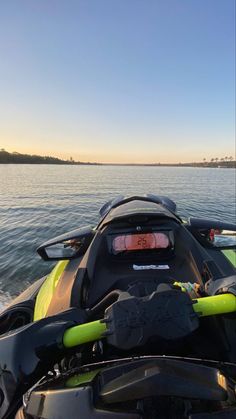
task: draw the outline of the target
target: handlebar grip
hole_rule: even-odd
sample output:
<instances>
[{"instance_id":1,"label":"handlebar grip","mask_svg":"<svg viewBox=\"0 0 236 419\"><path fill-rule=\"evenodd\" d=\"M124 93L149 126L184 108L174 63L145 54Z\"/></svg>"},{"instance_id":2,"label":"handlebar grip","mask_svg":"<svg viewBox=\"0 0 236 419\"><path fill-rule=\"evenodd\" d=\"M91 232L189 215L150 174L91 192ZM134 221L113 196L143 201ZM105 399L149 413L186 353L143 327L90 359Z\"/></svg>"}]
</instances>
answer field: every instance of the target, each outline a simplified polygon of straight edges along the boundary
<instances>
[{"instance_id":1,"label":"handlebar grip","mask_svg":"<svg viewBox=\"0 0 236 419\"><path fill-rule=\"evenodd\" d=\"M102 338L107 329L106 324L101 321L101 320L91 322L87 323L76 326L74 326L66 330L63 337L63 343L66 348L70 348L76 346L86 343L91 342L98 340Z\"/></svg>"},{"instance_id":2,"label":"handlebar grip","mask_svg":"<svg viewBox=\"0 0 236 419\"><path fill-rule=\"evenodd\" d=\"M193 308L196 313L201 317L209 316L213 315L230 313L236 311L236 297L232 294L222 294L218 295L206 297L195 299L193 301Z\"/></svg>"}]
</instances>

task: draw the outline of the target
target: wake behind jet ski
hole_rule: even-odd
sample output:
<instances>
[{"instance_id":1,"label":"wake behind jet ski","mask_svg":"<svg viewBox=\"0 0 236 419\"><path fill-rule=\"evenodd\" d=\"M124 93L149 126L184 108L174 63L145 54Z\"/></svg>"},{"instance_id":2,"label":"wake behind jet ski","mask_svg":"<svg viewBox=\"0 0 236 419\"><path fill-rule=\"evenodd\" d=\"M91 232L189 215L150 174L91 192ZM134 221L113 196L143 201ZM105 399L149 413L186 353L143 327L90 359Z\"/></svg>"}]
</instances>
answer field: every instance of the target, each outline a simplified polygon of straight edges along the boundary
<instances>
[{"instance_id":1,"label":"wake behind jet ski","mask_svg":"<svg viewBox=\"0 0 236 419\"><path fill-rule=\"evenodd\" d=\"M235 225L213 220L191 219L184 223L177 213L175 202L163 196L146 195L125 198L121 196L104 205L100 211L101 219L97 226L78 229L50 240L38 248L39 255L45 260L54 260L58 263L47 276L38 280L16 299L0 314L0 417L21 419L52 418L128 418L133 419L158 418L209 419L213 417L228 419L236 417L235 383L236 379L236 280Z\"/></svg>"}]
</instances>

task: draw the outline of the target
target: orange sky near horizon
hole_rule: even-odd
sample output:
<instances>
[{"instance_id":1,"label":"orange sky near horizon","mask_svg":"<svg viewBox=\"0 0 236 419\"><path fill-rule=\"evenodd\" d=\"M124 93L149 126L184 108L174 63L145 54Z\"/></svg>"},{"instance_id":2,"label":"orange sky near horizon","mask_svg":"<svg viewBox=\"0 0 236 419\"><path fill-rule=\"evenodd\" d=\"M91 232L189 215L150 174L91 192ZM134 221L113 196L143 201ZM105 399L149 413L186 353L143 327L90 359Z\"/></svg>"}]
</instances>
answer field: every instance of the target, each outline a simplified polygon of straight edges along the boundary
<instances>
[{"instance_id":1,"label":"orange sky near horizon","mask_svg":"<svg viewBox=\"0 0 236 419\"><path fill-rule=\"evenodd\" d=\"M137 149L132 152L128 151L129 152L122 151L118 145L114 151L107 149L96 150L90 151L87 146L78 147L78 149L62 146L59 145L57 149L55 149L49 144L46 146L40 147L40 145L28 146L21 146L18 144L11 143L1 141L0 148L4 148L7 152L17 152L27 154L35 154L43 156L51 156L66 160L72 157L75 161L107 163L135 163L139 164L166 163L176 163L201 162L205 158L209 161L213 158L220 158L228 156L235 158L235 150L225 150L224 145L220 151L219 146L217 154L215 150L207 149L207 148L202 152L196 149L194 156L193 154L193 146L191 143L191 149L177 149L172 147L172 151L168 149L164 152L157 153L146 149Z\"/></svg>"}]
</instances>

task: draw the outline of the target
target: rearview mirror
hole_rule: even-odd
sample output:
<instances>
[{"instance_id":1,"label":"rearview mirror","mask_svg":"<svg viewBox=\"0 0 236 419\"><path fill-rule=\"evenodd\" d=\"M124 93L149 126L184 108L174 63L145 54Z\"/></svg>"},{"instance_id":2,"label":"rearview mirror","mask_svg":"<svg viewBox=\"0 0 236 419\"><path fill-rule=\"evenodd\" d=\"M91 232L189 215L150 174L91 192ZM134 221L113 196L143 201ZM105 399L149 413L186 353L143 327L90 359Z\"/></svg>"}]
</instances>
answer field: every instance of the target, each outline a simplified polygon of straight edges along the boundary
<instances>
[{"instance_id":1,"label":"rearview mirror","mask_svg":"<svg viewBox=\"0 0 236 419\"><path fill-rule=\"evenodd\" d=\"M236 249L236 225L234 224L213 220L198 219L194 218L190 218L188 227L192 233L200 242L203 246L208 247L222 249Z\"/></svg>"},{"instance_id":2,"label":"rearview mirror","mask_svg":"<svg viewBox=\"0 0 236 419\"><path fill-rule=\"evenodd\" d=\"M211 243L216 247L221 248L236 248L236 233L235 231L225 230L219 230L211 229L209 233Z\"/></svg>"},{"instance_id":3,"label":"rearview mirror","mask_svg":"<svg viewBox=\"0 0 236 419\"><path fill-rule=\"evenodd\" d=\"M38 254L46 261L57 260L69 260L83 255L86 251L92 240L94 236L95 232L91 227L84 227L59 236L48 241L40 246L37 250Z\"/></svg>"}]
</instances>

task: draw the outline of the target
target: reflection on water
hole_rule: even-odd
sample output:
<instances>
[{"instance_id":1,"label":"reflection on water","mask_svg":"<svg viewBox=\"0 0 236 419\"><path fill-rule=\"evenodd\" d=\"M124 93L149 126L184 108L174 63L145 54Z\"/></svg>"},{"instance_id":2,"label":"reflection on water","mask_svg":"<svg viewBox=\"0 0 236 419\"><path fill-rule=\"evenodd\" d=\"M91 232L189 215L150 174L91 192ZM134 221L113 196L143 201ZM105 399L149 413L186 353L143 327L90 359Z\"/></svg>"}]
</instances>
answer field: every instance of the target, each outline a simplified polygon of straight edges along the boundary
<instances>
[{"instance_id":1,"label":"reflection on water","mask_svg":"<svg viewBox=\"0 0 236 419\"><path fill-rule=\"evenodd\" d=\"M173 199L177 204L179 214L186 218L190 216L215 218L222 221L235 222L235 170L227 169L156 167L98 166L64 166L42 165L0 165L0 176L1 180L0 193L0 302L16 295L36 279L48 272L52 264L40 260L35 251L40 244L53 237L79 227L96 224L98 220L98 210L106 201L119 194L128 195L150 193L166 195Z\"/></svg>"}]
</instances>

